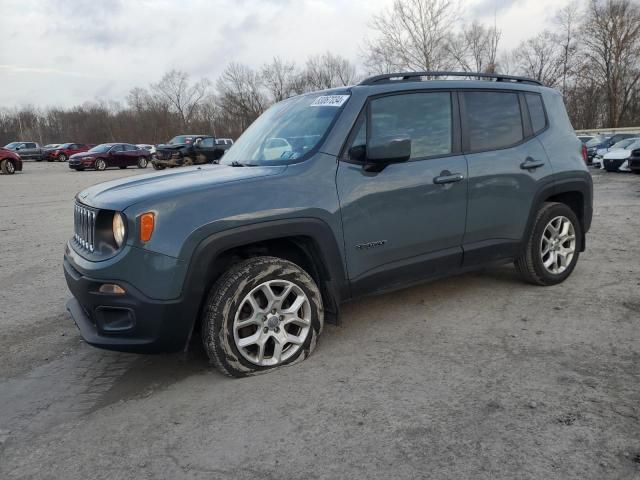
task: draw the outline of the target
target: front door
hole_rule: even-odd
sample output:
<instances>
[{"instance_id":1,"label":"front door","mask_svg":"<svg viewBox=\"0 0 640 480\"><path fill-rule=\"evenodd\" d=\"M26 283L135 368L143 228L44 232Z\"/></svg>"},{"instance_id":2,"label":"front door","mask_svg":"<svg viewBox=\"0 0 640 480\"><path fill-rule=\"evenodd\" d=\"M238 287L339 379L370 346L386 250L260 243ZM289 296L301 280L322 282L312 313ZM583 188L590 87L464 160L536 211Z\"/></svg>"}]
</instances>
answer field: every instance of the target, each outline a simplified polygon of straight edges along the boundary
<instances>
[{"instance_id":1,"label":"front door","mask_svg":"<svg viewBox=\"0 0 640 480\"><path fill-rule=\"evenodd\" d=\"M348 147L375 144L377 139L396 135L411 138L411 156L408 162L389 165L380 172L367 172L361 163L351 160L347 151L340 160L337 175L337 186L341 207L348 271L354 295L396 287L426 278L460 266L462 259L462 241L465 227L467 199L467 170L466 159L460 152L459 124L457 114L457 98L447 91L396 94L378 97L370 101L362 114L348 142Z\"/></svg>"}]
</instances>

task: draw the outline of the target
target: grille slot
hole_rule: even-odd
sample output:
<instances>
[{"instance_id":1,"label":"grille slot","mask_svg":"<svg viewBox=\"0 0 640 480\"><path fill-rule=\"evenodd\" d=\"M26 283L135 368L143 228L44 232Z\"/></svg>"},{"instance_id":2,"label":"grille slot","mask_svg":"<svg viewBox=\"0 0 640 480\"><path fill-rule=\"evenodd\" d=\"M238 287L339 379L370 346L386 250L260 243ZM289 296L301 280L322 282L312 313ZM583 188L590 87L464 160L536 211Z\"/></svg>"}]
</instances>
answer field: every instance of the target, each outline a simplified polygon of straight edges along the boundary
<instances>
[{"instance_id":1,"label":"grille slot","mask_svg":"<svg viewBox=\"0 0 640 480\"><path fill-rule=\"evenodd\" d=\"M97 213L97 211L76 202L74 212L74 240L78 246L90 252L94 252L95 248L95 228Z\"/></svg>"}]
</instances>

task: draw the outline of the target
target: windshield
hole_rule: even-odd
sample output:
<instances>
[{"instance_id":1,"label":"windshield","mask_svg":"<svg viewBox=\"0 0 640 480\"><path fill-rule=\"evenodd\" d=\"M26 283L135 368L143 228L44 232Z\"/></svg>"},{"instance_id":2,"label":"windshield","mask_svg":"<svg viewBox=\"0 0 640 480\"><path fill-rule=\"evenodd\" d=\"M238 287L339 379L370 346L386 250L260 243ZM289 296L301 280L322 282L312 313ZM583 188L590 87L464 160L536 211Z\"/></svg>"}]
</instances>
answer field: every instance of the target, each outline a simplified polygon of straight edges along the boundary
<instances>
[{"instance_id":1,"label":"windshield","mask_svg":"<svg viewBox=\"0 0 640 480\"><path fill-rule=\"evenodd\" d=\"M596 146L603 142L608 138L611 138L609 137L600 136L596 136L589 140L586 144L587 147L591 147Z\"/></svg>"},{"instance_id":2,"label":"windshield","mask_svg":"<svg viewBox=\"0 0 640 480\"><path fill-rule=\"evenodd\" d=\"M626 147L629 151L630 150L640 149L640 139L634 139L634 141Z\"/></svg>"},{"instance_id":3,"label":"windshield","mask_svg":"<svg viewBox=\"0 0 640 480\"><path fill-rule=\"evenodd\" d=\"M294 97L274 105L259 117L241 136L219 162L223 164L264 165L275 165L291 163L299 160L318 145L323 138L349 98L348 91L341 94L321 95L317 93Z\"/></svg>"},{"instance_id":4,"label":"windshield","mask_svg":"<svg viewBox=\"0 0 640 480\"><path fill-rule=\"evenodd\" d=\"M22 143L20 142L12 142L4 146L4 148L10 149L14 148Z\"/></svg>"},{"instance_id":5,"label":"windshield","mask_svg":"<svg viewBox=\"0 0 640 480\"><path fill-rule=\"evenodd\" d=\"M178 135L180 136L173 137L168 143L169 145L178 144L187 144L191 142L191 140L195 137L188 135Z\"/></svg>"},{"instance_id":6,"label":"windshield","mask_svg":"<svg viewBox=\"0 0 640 480\"><path fill-rule=\"evenodd\" d=\"M111 144L101 144L89 150L89 153L105 153L109 151L112 146Z\"/></svg>"},{"instance_id":7,"label":"windshield","mask_svg":"<svg viewBox=\"0 0 640 480\"><path fill-rule=\"evenodd\" d=\"M637 138L628 138L630 139L625 139L618 142L614 144L611 148L612 150L615 149L623 149L630 145L638 140Z\"/></svg>"},{"instance_id":8,"label":"windshield","mask_svg":"<svg viewBox=\"0 0 640 480\"><path fill-rule=\"evenodd\" d=\"M64 149L69 148L71 144L69 143L67 144L62 144L57 147L57 148L62 149Z\"/></svg>"}]
</instances>

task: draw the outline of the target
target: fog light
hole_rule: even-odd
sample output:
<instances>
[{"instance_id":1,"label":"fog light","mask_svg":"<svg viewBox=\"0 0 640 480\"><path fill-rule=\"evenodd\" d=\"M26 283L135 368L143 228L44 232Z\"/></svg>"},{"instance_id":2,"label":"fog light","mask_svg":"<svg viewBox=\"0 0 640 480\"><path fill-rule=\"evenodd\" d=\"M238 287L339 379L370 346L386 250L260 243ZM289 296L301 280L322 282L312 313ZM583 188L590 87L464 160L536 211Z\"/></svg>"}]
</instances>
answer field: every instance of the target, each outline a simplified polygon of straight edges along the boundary
<instances>
[{"instance_id":1,"label":"fog light","mask_svg":"<svg viewBox=\"0 0 640 480\"><path fill-rule=\"evenodd\" d=\"M118 295L122 295L126 293L124 289L118 285L116 284L102 284L99 288L99 292L101 293Z\"/></svg>"}]
</instances>

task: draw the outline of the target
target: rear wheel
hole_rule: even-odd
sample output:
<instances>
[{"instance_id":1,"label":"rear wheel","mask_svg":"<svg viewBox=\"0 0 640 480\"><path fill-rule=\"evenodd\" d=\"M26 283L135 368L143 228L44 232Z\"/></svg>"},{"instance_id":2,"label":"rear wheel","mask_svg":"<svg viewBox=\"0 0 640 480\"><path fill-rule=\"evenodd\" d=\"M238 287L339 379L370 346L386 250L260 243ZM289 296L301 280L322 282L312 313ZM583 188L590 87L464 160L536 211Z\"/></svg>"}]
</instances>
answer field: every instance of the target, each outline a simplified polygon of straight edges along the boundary
<instances>
[{"instance_id":1,"label":"rear wheel","mask_svg":"<svg viewBox=\"0 0 640 480\"><path fill-rule=\"evenodd\" d=\"M58 161L63 162L67 161L67 156L64 154L60 154L58 157Z\"/></svg>"},{"instance_id":2,"label":"rear wheel","mask_svg":"<svg viewBox=\"0 0 640 480\"><path fill-rule=\"evenodd\" d=\"M137 167L142 169L147 167L148 163L148 159L144 157L142 157L138 160L137 165Z\"/></svg>"},{"instance_id":3,"label":"rear wheel","mask_svg":"<svg viewBox=\"0 0 640 480\"><path fill-rule=\"evenodd\" d=\"M14 162L10 159L5 159L0 162L0 170L5 174L6 174L10 175L15 173L16 168Z\"/></svg>"},{"instance_id":4,"label":"rear wheel","mask_svg":"<svg viewBox=\"0 0 640 480\"><path fill-rule=\"evenodd\" d=\"M105 160L101 158L100 158L96 160L95 165L96 170L100 171L104 171L106 169L107 165Z\"/></svg>"},{"instance_id":5,"label":"rear wheel","mask_svg":"<svg viewBox=\"0 0 640 480\"><path fill-rule=\"evenodd\" d=\"M571 274L577 263L582 246L582 228L575 213L566 204L548 202L544 204L538 213L529 239L524 252L515 262L516 268L524 280L530 283L547 286L561 283Z\"/></svg>"},{"instance_id":6,"label":"rear wheel","mask_svg":"<svg viewBox=\"0 0 640 480\"><path fill-rule=\"evenodd\" d=\"M194 162L192 158L187 156L183 158L183 166L193 166L194 164Z\"/></svg>"},{"instance_id":7,"label":"rear wheel","mask_svg":"<svg viewBox=\"0 0 640 480\"><path fill-rule=\"evenodd\" d=\"M323 309L321 295L313 279L302 269L294 263L276 257L256 257L241 262L230 268L213 286L206 301L202 322L203 343L211 362L224 373L230 376L241 377L266 371L303 360L312 353L323 326Z\"/></svg>"}]
</instances>

